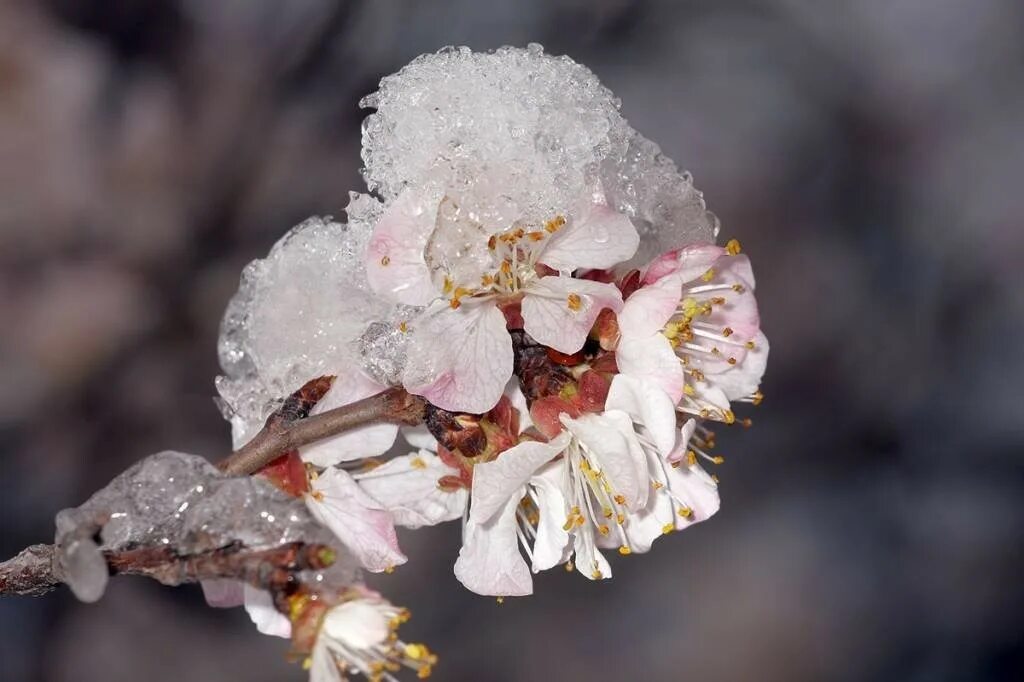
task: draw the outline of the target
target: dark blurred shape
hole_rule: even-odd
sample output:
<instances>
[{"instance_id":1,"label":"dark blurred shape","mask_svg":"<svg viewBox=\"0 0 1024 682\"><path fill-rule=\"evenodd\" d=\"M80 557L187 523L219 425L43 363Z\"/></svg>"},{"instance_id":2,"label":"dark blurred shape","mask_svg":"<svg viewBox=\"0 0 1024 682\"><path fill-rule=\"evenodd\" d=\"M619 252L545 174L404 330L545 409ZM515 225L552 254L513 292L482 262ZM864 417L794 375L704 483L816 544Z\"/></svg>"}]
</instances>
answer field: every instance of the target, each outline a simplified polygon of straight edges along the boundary
<instances>
[{"instance_id":1,"label":"dark blurred shape","mask_svg":"<svg viewBox=\"0 0 1024 682\"><path fill-rule=\"evenodd\" d=\"M374 582L414 611L407 638L427 641L441 656L438 679L946 680L1023 679L1024 454L1024 297L1019 295L1024 246L1024 7L1013 0L860 0L848 3L599 0L415 1L8 0L0 5L0 415L0 554L52 537L55 511L74 505L143 455L170 448L215 456L228 449L228 432L211 400L218 321L243 266L308 214L340 214L359 178L359 98L415 55L454 43L481 49L535 41L590 66L619 97L632 124L693 173L729 237L738 237L754 261L764 325L773 345L763 406L753 411L754 429L720 432L724 510L708 523L658 542L650 555L615 560L613 581L597 584L557 571L539 577L534 598L497 604L462 591L450 572L459 544L455 525L405 535L410 564ZM117 579L99 606L78 605L68 594L0 602L0 680L301 680L304 673L284 660L285 643L259 636L242 613L207 610L196 590L169 590L136 580Z\"/></svg>"}]
</instances>

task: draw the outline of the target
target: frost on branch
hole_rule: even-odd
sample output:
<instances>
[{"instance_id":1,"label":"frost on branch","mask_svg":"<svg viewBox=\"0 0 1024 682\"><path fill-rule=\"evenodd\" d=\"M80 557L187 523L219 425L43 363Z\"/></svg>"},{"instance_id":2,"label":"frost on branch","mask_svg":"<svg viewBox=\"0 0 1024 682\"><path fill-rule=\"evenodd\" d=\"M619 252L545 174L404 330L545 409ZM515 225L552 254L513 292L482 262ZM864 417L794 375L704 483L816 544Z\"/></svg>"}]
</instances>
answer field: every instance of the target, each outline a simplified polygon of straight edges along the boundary
<instances>
[{"instance_id":1,"label":"frost on branch","mask_svg":"<svg viewBox=\"0 0 1024 682\"><path fill-rule=\"evenodd\" d=\"M203 555L214 550L241 546L248 550L265 550L297 542L331 544L334 537L312 519L305 506L260 477L226 477L203 458L168 450L145 458L118 476L79 507L61 511L56 518L57 559L67 583L80 599L93 602L101 597L109 574L102 552L116 552L144 548L171 548L177 556ZM357 568L340 557L331 571L344 585L353 582L358 576Z\"/></svg>"}]
</instances>

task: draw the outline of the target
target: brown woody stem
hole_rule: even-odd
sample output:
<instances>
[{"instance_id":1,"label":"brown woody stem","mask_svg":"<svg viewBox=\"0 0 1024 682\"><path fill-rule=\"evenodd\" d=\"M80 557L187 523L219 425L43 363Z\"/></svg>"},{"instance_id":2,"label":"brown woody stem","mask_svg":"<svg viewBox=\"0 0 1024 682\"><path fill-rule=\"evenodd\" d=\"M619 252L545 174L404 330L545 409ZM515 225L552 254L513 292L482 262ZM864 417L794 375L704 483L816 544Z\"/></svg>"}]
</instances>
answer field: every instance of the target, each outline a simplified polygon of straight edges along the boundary
<instances>
[{"instance_id":1,"label":"brown woody stem","mask_svg":"<svg viewBox=\"0 0 1024 682\"><path fill-rule=\"evenodd\" d=\"M379 394L319 414L294 421L269 419L265 427L247 444L218 463L218 468L228 475L246 475L256 472L284 453L357 427L376 422L415 424L422 422L427 401L400 388L390 388Z\"/></svg>"}]
</instances>

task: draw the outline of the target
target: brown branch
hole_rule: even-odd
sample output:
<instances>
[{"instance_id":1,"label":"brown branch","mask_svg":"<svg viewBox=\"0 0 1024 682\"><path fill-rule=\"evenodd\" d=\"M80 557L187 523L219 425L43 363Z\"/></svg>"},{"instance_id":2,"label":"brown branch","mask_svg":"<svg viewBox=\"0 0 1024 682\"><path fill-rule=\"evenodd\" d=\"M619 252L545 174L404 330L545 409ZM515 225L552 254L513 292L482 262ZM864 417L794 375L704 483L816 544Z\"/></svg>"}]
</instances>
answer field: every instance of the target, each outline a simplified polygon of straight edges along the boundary
<instances>
[{"instance_id":1,"label":"brown branch","mask_svg":"<svg viewBox=\"0 0 1024 682\"><path fill-rule=\"evenodd\" d=\"M263 429L247 444L224 459L216 465L227 475L246 475L256 472L284 453L354 428L376 422L415 424L422 422L426 404L424 399L410 394L400 388L390 388L379 394L319 414L294 421L271 418Z\"/></svg>"},{"instance_id":2,"label":"brown branch","mask_svg":"<svg viewBox=\"0 0 1024 682\"><path fill-rule=\"evenodd\" d=\"M284 590L299 571L325 568L333 562L334 554L328 546L317 544L291 543L265 550L249 550L239 546L226 547L194 555L180 556L170 547L145 547L128 550L103 552L111 574L147 576L169 586L211 579L236 579L273 592ZM32 545L8 561L0 563L0 595L40 596L55 589L65 580L53 545Z\"/></svg>"}]
</instances>

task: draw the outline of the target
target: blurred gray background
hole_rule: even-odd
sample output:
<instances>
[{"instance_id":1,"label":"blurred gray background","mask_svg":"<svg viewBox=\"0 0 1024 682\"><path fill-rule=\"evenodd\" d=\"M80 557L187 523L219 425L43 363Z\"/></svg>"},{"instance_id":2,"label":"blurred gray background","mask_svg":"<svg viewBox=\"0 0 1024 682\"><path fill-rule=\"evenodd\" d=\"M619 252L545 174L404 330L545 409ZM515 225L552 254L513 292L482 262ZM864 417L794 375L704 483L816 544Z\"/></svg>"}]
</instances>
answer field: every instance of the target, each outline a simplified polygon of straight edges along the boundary
<instances>
[{"instance_id":1,"label":"blurred gray background","mask_svg":"<svg viewBox=\"0 0 1024 682\"><path fill-rule=\"evenodd\" d=\"M457 524L404 536L411 563L374 582L415 614L404 635L428 641L441 654L440 680L1024 680L1024 502L1024 407L1024 293L1024 6L1017 0L704 1L580 0L483 1L331 0L1 0L0 22L0 555L53 537L52 517L146 454L171 447L217 457L228 449L229 433L212 402L218 320L246 261L261 256L290 226L311 214L341 214L349 189L359 189L359 98L412 57L450 43L485 48L535 41L588 65L620 96L629 121L696 176L727 237L738 237L753 259L772 356L753 430L721 430L723 510L711 522L658 542L649 556L616 558L612 582L592 583L557 570L538 578L535 597L497 603L462 591L450 572L459 544ZM126 577L96 606L77 604L68 593L0 601L0 678L5 681L298 681L305 675L285 658L286 644L257 635L242 612L206 609L196 588L170 589Z\"/></svg>"}]
</instances>

